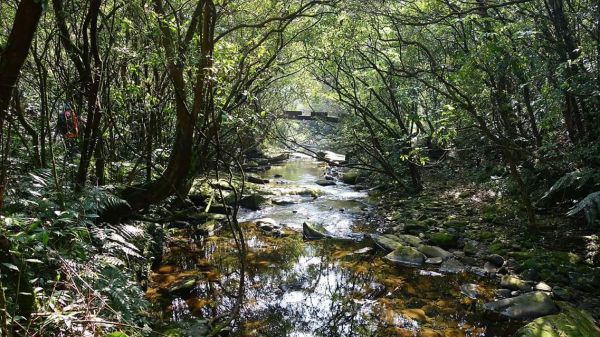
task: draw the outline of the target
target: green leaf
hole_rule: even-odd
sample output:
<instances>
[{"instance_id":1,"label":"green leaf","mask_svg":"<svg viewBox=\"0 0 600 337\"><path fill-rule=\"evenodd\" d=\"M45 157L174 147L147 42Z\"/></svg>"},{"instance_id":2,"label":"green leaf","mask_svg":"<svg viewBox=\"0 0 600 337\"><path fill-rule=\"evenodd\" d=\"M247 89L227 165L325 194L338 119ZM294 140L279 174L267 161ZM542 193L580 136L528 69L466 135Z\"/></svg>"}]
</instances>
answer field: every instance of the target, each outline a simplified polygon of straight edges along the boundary
<instances>
[{"instance_id":1,"label":"green leaf","mask_svg":"<svg viewBox=\"0 0 600 337\"><path fill-rule=\"evenodd\" d=\"M38 259L26 259L24 260L25 262L34 263L43 264L44 262Z\"/></svg>"},{"instance_id":2,"label":"green leaf","mask_svg":"<svg viewBox=\"0 0 600 337\"><path fill-rule=\"evenodd\" d=\"M8 263L2 263L2 265L3 265L7 268L11 270L13 270L17 272L19 272L19 268L16 265Z\"/></svg>"}]
</instances>

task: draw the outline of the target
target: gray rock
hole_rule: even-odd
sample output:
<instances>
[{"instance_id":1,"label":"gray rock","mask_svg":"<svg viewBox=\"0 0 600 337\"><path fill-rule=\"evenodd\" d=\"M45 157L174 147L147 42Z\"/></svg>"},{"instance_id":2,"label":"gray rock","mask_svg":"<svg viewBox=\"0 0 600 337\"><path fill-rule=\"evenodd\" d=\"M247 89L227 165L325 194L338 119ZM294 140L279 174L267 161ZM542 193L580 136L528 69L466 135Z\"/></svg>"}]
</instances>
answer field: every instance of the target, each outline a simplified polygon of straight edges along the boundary
<instances>
[{"instance_id":1,"label":"gray rock","mask_svg":"<svg viewBox=\"0 0 600 337\"><path fill-rule=\"evenodd\" d=\"M531 285L527 282L516 277L508 275L506 275L501 278L501 284L500 282L501 287L513 290L522 290L527 291L531 290Z\"/></svg>"},{"instance_id":2,"label":"gray rock","mask_svg":"<svg viewBox=\"0 0 600 337\"><path fill-rule=\"evenodd\" d=\"M267 198L259 194L253 194L251 195L242 197L240 201L240 205L245 208L247 208L253 210L259 210L269 203L270 203L270 199Z\"/></svg>"},{"instance_id":3,"label":"gray rock","mask_svg":"<svg viewBox=\"0 0 600 337\"><path fill-rule=\"evenodd\" d=\"M257 184L267 184L269 183L269 179L265 179L257 175L253 174L247 174L246 177L246 181Z\"/></svg>"},{"instance_id":4,"label":"gray rock","mask_svg":"<svg viewBox=\"0 0 600 337\"><path fill-rule=\"evenodd\" d=\"M484 268L485 271L489 273L497 273L498 271L497 267L488 261L486 261L483 268Z\"/></svg>"},{"instance_id":5,"label":"gray rock","mask_svg":"<svg viewBox=\"0 0 600 337\"><path fill-rule=\"evenodd\" d=\"M513 319L526 319L549 315L557 313L559 309L549 296L543 292L531 292L518 296L484 304L485 309L500 313L500 314Z\"/></svg>"},{"instance_id":6,"label":"gray rock","mask_svg":"<svg viewBox=\"0 0 600 337\"><path fill-rule=\"evenodd\" d=\"M551 292L553 288L544 282L540 282L535 285L534 289L538 291Z\"/></svg>"},{"instance_id":7,"label":"gray rock","mask_svg":"<svg viewBox=\"0 0 600 337\"><path fill-rule=\"evenodd\" d=\"M416 247L421 244L422 240L418 237L413 235L405 234L401 234L396 236L402 243L415 247Z\"/></svg>"},{"instance_id":8,"label":"gray rock","mask_svg":"<svg viewBox=\"0 0 600 337\"><path fill-rule=\"evenodd\" d=\"M413 267L422 265L425 259L424 255L414 248L407 246L401 246L388 254L383 258L397 265L404 266L408 266Z\"/></svg>"},{"instance_id":9,"label":"gray rock","mask_svg":"<svg viewBox=\"0 0 600 337\"><path fill-rule=\"evenodd\" d=\"M316 181L316 184L322 186L329 186L336 185L335 181L331 180L323 179L321 179Z\"/></svg>"},{"instance_id":10,"label":"gray rock","mask_svg":"<svg viewBox=\"0 0 600 337\"><path fill-rule=\"evenodd\" d=\"M443 258L441 257L430 257L432 258L427 258L425 261L425 263L430 264L441 264L443 262Z\"/></svg>"},{"instance_id":11,"label":"gray rock","mask_svg":"<svg viewBox=\"0 0 600 337\"><path fill-rule=\"evenodd\" d=\"M488 274L486 270L482 268L478 267L471 267L470 270L473 274L483 277L487 276Z\"/></svg>"},{"instance_id":12,"label":"gray rock","mask_svg":"<svg viewBox=\"0 0 600 337\"><path fill-rule=\"evenodd\" d=\"M391 234L387 234L383 235L372 234L371 237L377 246L386 252L390 252L394 250L403 246L402 241L396 236Z\"/></svg>"},{"instance_id":13,"label":"gray rock","mask_svg":"<svg viewBox=\"0 0 600 337\"><path fill-rule=\"evenodd\" d=\"M444 259L448 258L453 255L449 252L439 247L435 246L423 245L419 245L417 248L419 251L429 257L440 257Z\"/></svg>"},{"instance_id":14,"label":"gray rock","mask_svg":"<svg viewBox=\"0 0 600 337\"><path fill-rule=\"evenodd\" d=\"M276 205L282 206L296 204L297 202L297 200L293 198L289 197L282 197L280 198L276 198L272 199L272 203Z\"/></svg>"},{"instance_id":15,"label":"gray rock","mask_svg":"<svg viewBox=\"0 0 600 337\"><path fill-rule=\"evenodd\" d=\"M475 255L478 251L478 246L480 244L476 241L472 240L467 240L463 248L463 252L467 255Z\"/></svg>"},{"instance_id":16,"label":"gray rock","mask_svg":"<svg viewBox=\"0 0 600 337\"><path fill-rule=\"evenodd\" d=\"M305 222L304 224L303 222L303 238L306 240L318 240L332 237L332 236L328 231L323 228L316 225L313 225Z\"/></svg>"},{"instance_id":17,"label":"gray rock","mask_svg":"<svg viewBox=\"0 0 600 337\"><path fill-rule=\"evenodd\" d=\"M262 219L258 219L254 221L257 226L258 227L263 230L267 231L271 231L275 229L279 229L280 227L273 218L263 218Z\"/></svg>"},{"instance_id":18,"label":"gray rock","mask_svg":"<svg viewBox=\"0 0 600 337\"><path fill-rule=\"evenodd\" d=\"M504 258L501 256L497 254L492 254L486 257L486 261L490 262L493 265L497 268L499 268L503 266L505 262Z\"/></svg>"},{"instance_id":19,"label":"gray rock","mask_svg":"<svg viewBox=\"0 0 600 337\"><path fill-rule=\"evenodd\" d=\"M444 261L440 267L440 272L447 273L461 273L466 271L466 266L459 261L454 259L449 259L445 261Z\"/></svg>"},{"instance_id":20,"label":"gray rock","mask_svg":"<svg viewBox=\"0 0 600 337\"><path fill-rule=\"evenodd\" d=\"M494 292L496 293L496 297L498 297L502 299L506 298L511 297L511 292L513 292L509 289L498 289Z\"/></svg>"}]
</instances>

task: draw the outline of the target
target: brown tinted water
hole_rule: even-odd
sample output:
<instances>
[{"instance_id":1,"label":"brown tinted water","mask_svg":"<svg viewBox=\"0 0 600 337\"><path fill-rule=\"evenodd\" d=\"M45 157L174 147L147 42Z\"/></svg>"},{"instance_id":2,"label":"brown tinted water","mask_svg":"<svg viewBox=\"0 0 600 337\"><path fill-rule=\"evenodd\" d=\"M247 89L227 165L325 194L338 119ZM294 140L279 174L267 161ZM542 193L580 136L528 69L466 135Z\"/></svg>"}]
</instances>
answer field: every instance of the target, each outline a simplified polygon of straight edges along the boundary
<instances>
[{"instance_id":1,"label":"brown tinted water","mask_svg":"<svg viewBox=\"0 0 600 337\"><path fill-rule=\"evenodd\" d=\"M268 188L278 195L300 188L318 189L319 198L294 196L296 203L284 206L273 205L259 211L241 210L240 219L244 226L249 251L246 257L247 269L244 304L231 335L243 336L506 336L515 331L515 324L483 312L482 303L493 299L494 289L487 281L472 274L440 274L435 267L410 268L391 265L382 260L383 253L374 249L366 252L361 249L373 246L363 239L352 242L327 240L304 242L301 235L302 225L305 221L320 224L335 235L360 238L357 228L365 230L364 217L373 211L367 194L344 184L322 187L314 183L323 176L324 167L316 161L304 158L296 158L263 173L263 177L283 176L272 180ZM187 237L181 233L170 241L165 263L153 273L147 295L157 308L156 316L171 327L164 332L176 336L200 336L206 333L206 321L227 317L235 305L239 278L239 261L234 242L227 230L223 229L216 237ZM287 237L275 237L257 228L250 220L269 217L284 225ZM476 300L470 299L460 293L460 285L474 282L481 288L481 297Z\"/></svg>"}]
</instances>

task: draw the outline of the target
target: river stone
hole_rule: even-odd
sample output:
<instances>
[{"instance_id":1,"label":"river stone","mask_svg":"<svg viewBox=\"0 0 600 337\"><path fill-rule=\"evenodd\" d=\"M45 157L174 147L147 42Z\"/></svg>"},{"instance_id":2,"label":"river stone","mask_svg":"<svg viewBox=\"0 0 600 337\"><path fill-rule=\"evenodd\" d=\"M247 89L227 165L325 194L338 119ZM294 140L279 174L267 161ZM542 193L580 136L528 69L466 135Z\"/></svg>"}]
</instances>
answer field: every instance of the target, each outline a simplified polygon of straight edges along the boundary
<instances>
[{"instance_id":1,"label":"river stone","mask_svg":"<svg viewBox=\"0 0 600 337\"><path fill-rule=\"evenodd\" d=\"M393 251L388 254L383 258L397 265L404 266L408 266L413 267L422 265L425 259L424 255L414 248L407 246L400 246Z\"/></svg>"},{"instance_id":2,"label":"river stone","mask_svg":"<svg viewBox=\"0 0 600 337\"><path fill-rule=\"evenodd\" d=\"M247 174L246 177L246 181L257 184L267 184L269 183L269 179L265 179L255 174Z\"/></svg>"},{"instance_id":3,"label":"river stone","mask_svg":"<svg viewBox=\"0 0 600 337\"><path fill-rule=\"evenodd\" d=\"M442 257L440 258L445 259L453 255L451 253L439 247L426 245L419 245L417 248L419 251L429 257Z\"/></svg>"},{"instance_id":4,"label":"river stone","mask_svg":"<svg viewBox=\"0 0 600 337\"><path fill-rule=\"evenodd\" d=\"M381 235L373 234L371 237L377 246L386 252L390 252L394 250L403 246L402 241L397 236L390 234Z\"/></svg>"},{"instance_id":5,"label":"river stone","mask_svg":"<svg viewBox=\"0 0 600 337\"><path fill-rule=\"evenodd\" d=\"M347 184L354 185L356 184L359 176L359 171L355 170L350 170L343 173L340 178L342 181L343 182Z\"/></svg>"},{"instance_id":6,"label":"river stone","mask_svg":"<svg viewBox=\"0 0 600 337\"><path fill-rule=\"evenodd\" d=\"M496 297L503 298L501 299L507 298L511 296L511 290L509 289L498 289L494 292L496 293Z\"/></svg>"},{"instance_id":7,"label":"river stone","mask_svg":"<svg viewBox=\"0 0 600 337\"><path fill-rule=\"evenodd\" d=\"M247 208L253 210L258 210L263 209L265 205L269 203L270 201L269 199L259 194L253 194L251 195L242 197L240 201L240 205L245 208Z\"/></svg>"},{"instance_id":8,"label":"river stone","mask_svg":"<svg viewBox=\"0 0 600 337\"><path fill-rule=\"evenodd\" d=\"M562 312L558 314L538 318L517 331L515 337L600 337L600 329L590 314L582 310L579 310L566 303L559 303Z\"/></svg>"},{"instance_id":9,"label":"river stone","mask_svg":"<svg viewBox=\"0 0 600 337\"><path fill-rule=\"evenodd\" d=\"M279 229L280 227L273 218L262 218L262 219L258 219L254 221L257 226L261 229L265 231L271 231L275 229Z\"/></svg>"},{"instance_id":10,"label":"river stone","mask_svg":"<svg viewBox=\"0 0 600 337\"><path fill-rule=\"evenodd\" d=\"M297 200L290 197L283 197L279 198L276 198L272 199L272 203L279 206L291 205L297 203L296 201Z\"/></svg>"},{"instance_id":11,"label":"river stone","mask_svg":"<svg viewBox=\"0 0 600 337\"><path fill-rule=\"evenodd\" d=\"M540 282L535 285L534 289L538 291L551 292L553 288L544 282Z\"/></svg>"},{"instance_id":12,"label":"river stone","mask_svg":"<svg viewBox=\"0 0 600 337\"><path fill-rule=\"evenodd\" d=\"M405 234L400 234L395 236L399 239L399 241L403 243L411 246L416 247L421 244L422 240L418 237L413 235Z\"/></svg>"},{"instance_id":13,"label":"river stone","mask_svg":"<svg viewBox=\"0 0 600 337\"><path fill-rule=\"evenodd\" d=\"M321 227L321 228L315 225L309 224L305 222L304 224L303 222L303 238L306 240L318 240L332 237L332 236L328 231Z\"/></svg>"},{"instance_id":14,"label":"river stone","mask_svg":"<svg viewBox=\"0 0 600 337\"><path fill-rule=\"evenodd\" d=\"M483 268L488 273L493 274L498 272L498 270L496 266L488 261L486 261Z\"/></svg>"},{"instance_id":15,"label":"river stone","mask_svg":"<svg viewBox=\"0 0 600 337\"><path fill-rule=\"evenodd\" d=\"M475 299L480 296L480 289L478 285L476 284L471 283L469 284L464 284L460 286L460 290L462 294L472 299Z\"/></svg>"},{"instance_id":16,"label":"river stone","mask_svg":"<svg viewBox=\"0 0 600 337\"><path fill-rule=\"evenodd\" d=\"M505 262L504 258L501 256L497 254L492 254L486 257L486 261L490 262L493 265L497 268L499 268L503 266Z\"/></svg>"},{"instance_id":17,"label":"river stone","mask_svg":"<svg viewBox=\"0 0 600 337\"><path fill-rule=\"evenodd\" d=\"M459 261L455 259L449 259L445 261L444 261L440 267L440 272L447 273L460 273L466 271L466 266Z\"/></svg>"},{"instance_id":18,"label":"river stone","mask_svg":"<svg viewBox=\"0 0 600 337\"><path fill-rule=\"evenodd\" d=\"M513 276L507 275L506 275L501 278L501 284L500 282L501 287L506 288L513 290L523 290L527 291L531 290L531 286L525 281Z\"/></svg>"},{"instance_id":19,"label":"river stone","mask_svg":"<svg viewBox=\"0 0 600 337\"><path fill-rule=\"evenodd\" d=\"M443 258L441 257L430 257L432 258L427 258L425 261L425 263L430 264L441 264L443 262Z\"/></svg>"},{"instance_id":20,"label":"river stone","mask_svg":"<svg viewBox=\"0 0 600 337\"><path fill-rule=\"evenodd\" d=\"M488 272L484 269L479 267L471 267L470 270L472 273L478 276L483 277L488 276Z\"/></svg>"},{"instance_id":21,"label":"river stone","mask_svg":"<svg viewBox=\"0 0 600 337\"><path fill-rule=\"evenodd\" d=\"M435 245L445 248L453 248L457 246L458 242L458 237L459 236L454 233L450 233L449 231L441 231L443 232L438 232L430 234L430 241Z\"/></svg>"},{"instance_id":22,"label":"river stone","mask_svg":"<svg viewBox=\"0 0 600 337\"><path fill-rule=\"evenodd\" d=\"M463 248L463 252L467 255L474 255L477 253L479 244L477 241L471 240L467 240Z\"/></svg>"},{"instance_id":23,"label":"river stone","mask_svg":"<svg viewBox=\"0 0 600 337\"><path fill-rule=\"evenodd\" d=\"M322 186L329 186L336 185L335 181L325 179L321 179L316 181L316 184Z\"/></svg>"},{"instance_id":24,"label":"river stone","mask_svg":"<svg viewBox=\"0 0 600 337\"><path fill-rule=\"evenodd\" d=\"M512 319L523 319L540 317L557 313L559 310L554 302L545 292L531 292L522 295L484 304L485 309L497 312Z\"/></svg>"}]
</instances>

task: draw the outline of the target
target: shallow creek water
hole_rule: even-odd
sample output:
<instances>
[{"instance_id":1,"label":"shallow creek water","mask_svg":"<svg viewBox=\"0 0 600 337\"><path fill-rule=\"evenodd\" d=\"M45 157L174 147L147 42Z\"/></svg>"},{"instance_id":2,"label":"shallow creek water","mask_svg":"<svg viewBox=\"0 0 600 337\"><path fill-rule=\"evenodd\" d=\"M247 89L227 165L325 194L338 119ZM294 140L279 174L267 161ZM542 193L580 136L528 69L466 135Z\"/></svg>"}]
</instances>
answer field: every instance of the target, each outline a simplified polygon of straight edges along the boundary
<instances>
[{"instance_id":1,"label":"shallow creek water","mask_svg":"<svg viewBox=\"0 0 600 337\"><path fill-rule=\"evenodd\" d=\"M484 280L472 274L437 274L437 267L425 265L419 268L393 266L383 260L383 252L363 248L374 247L366 240L360 240L361 233L376 232L363 221L373 207L366 192L357 190L340 182L334 186L320 186L314 183L323 177L325 166L308 158L295 157L260 174L271 181L268 187L278 198L292 198L295 203L283 206L271 205L259 211L242 210L239 217L246 232L248 251L246 262L245 298L236 330L230 334L240 336L506 336L513 332L515 325L499 318L486 316L481 307L482 302L493 299L493 288ZM165 332L176 332L181 336L201 336L205 331L204 322L215 317L225 317L235 305L239 278L239 263L233 240L225 227L214 236L208 237L180 234L172 237L163 265L153 272L147 296L156 305L158 318L176 328ZM332 234L357 238L355 242L327 240L305 242L302 238L302 222L321 224ZM267 217L281 224L288 236L275 237L257 228L251 220ZM482 291L481 297L473 301L460 293L460 286L466 283L477 283ZM319 189L321 196L316 198L285 194L300 188Z\"/></svg>"}]
</instances>

